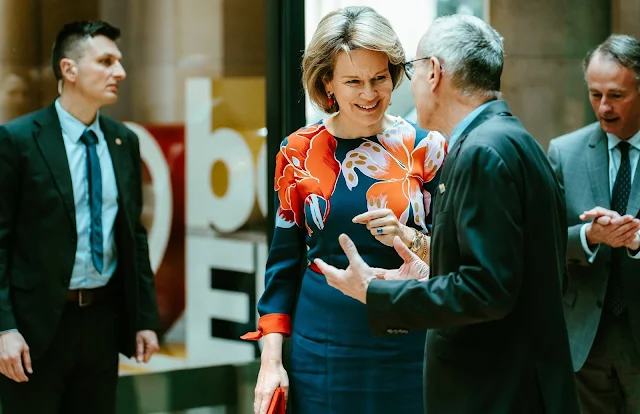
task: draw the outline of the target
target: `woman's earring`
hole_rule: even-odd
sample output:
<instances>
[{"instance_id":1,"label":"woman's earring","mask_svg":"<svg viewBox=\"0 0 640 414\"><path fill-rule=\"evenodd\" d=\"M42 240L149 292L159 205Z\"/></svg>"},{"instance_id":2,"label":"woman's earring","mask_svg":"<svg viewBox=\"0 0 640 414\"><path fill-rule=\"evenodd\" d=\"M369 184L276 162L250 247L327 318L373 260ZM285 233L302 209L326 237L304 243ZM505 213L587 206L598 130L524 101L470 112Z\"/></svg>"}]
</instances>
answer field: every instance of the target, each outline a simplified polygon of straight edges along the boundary
<instances>
[{"instance_id":1,"label":"woman's earring","mask_svg":"<svg viewBox=\"0 0 640 414\"><path fill-rule=\"evenodd\" d=\"M335 102L333 98L333 94L328 94L327 104L331 109L335 104Z\"/></svg>"}]
</instances>

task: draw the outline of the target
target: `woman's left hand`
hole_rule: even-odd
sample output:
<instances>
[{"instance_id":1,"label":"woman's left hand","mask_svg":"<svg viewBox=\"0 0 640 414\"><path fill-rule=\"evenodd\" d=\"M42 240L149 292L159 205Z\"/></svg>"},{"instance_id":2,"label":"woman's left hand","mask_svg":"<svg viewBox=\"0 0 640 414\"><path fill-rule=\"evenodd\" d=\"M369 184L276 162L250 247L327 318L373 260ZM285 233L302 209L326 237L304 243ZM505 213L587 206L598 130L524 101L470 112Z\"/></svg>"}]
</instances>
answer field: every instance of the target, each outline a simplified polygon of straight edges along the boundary
<instances>
[{"instance_id":1,"label":"woman's left hand","mask_svg":"<svg viewBox=\"0 0 640 414\"><path fill-rule=\"evenodd\" d=\"M410 247L415 233L411 228L400 223L391 209L380 209L378 210L372 210L355 216L352 220L355 223L364 224L371 233L378 241L387 246L393 246L393 240L395 236L398 236L406 246Z\"/></svg>"}]
</instances>

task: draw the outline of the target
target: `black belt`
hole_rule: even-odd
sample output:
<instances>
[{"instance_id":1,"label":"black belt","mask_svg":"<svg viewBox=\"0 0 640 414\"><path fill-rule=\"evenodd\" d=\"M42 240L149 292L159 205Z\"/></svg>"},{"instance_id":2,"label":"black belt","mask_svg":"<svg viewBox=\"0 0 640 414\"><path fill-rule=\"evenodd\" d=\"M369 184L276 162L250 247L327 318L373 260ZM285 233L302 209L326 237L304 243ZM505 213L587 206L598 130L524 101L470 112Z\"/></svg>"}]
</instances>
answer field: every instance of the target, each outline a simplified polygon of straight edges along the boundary
<instances>
[{"instance_id":1,"label":"black belt","mask_svg":"<svg viewBox=\"0 0 640 414\"><path fill-rule=\"evenodd\" d=\"M90 289L86 289L68 290L67 297L68 301L73 302L80 307L84 307L105 302L112 298L114 289L108 285L107 286Z\"/></svg>"}]
</instances>

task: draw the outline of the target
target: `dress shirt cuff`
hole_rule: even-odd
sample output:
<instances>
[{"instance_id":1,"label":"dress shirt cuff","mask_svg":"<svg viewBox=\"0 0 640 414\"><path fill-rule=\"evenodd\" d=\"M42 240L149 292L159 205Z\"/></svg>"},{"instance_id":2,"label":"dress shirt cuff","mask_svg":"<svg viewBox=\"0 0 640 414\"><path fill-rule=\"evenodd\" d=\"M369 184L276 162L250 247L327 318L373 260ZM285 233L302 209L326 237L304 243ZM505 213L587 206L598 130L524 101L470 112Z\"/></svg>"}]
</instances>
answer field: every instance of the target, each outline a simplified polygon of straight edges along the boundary
<instances>
[{"instance_id":1,"label":"dress shirt cuff","mask_svg":"<svg viewBox=\"0 0 640 414\"><path fill-rule=\"evenodd\" d=\"M0 335L11 332L18 332L18 329L12 328L14 329L3 330L5 331L0 331Z\"/></svg>"},{"instance_id":2,"label":"dress shirt cuff","mask_svg":"<svg viewBox=\"0 0 640 414\"><path fill-rule=\"evenodd\" d=\"M255 341L270 333L281 333L287 336L291 336L291 317L287 314L268 314L263 316L259 319L257 331L248 333L242 336L241 339Z\"/></svg>"},{"instance_id":3,"label":"dress shirt cuff","mask_svg":"<svg viewBox=\"0 0 640 414\"><path fill-rule=\"evenodd\" d=\"M587 224L584 224L580 229L580 238L583 249L588 259L589 263L593 263L600 248L600 244L596 245L594 252L589 247L586 236L586 228Z\"/></svg>"},{"instance_id":4,"label":"dress shirt cuff","mask_svg":"<svg viewBox=\"0 0 640 414\"><path fill-rule=\"evenodd\" d=\"M628 248L627 249L627 253L630 258L635 259L640 259L640 248L636 250L632 250ZM639 231L636 235L636 237L638 237L640 236L640 232Z\"/></svg>"}]
</instances>

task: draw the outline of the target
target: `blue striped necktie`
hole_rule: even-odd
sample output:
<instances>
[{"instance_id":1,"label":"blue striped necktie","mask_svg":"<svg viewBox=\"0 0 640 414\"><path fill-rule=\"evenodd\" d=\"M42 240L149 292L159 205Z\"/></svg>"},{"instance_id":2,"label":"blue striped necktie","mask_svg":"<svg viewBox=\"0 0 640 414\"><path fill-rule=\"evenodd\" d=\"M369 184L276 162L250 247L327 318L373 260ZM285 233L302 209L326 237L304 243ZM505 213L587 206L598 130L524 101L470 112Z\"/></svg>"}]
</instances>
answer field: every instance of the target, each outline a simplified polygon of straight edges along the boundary
<instances>
[{"instance_id":1,"label":"blue striped necktie","mask_svg":"<svg viewBox=\"0 0 640 414\"><path fill-rule=\"evenodd\" d=\"M87 173L90 213L90 235L91 255L94 266L98 273L102 273L103 267L103 243L102 220L102 180L100 162L97 153L97 148L98 138L92 130L85 130L80 139L86 145Z\"/></svg>"}]
</instances>

